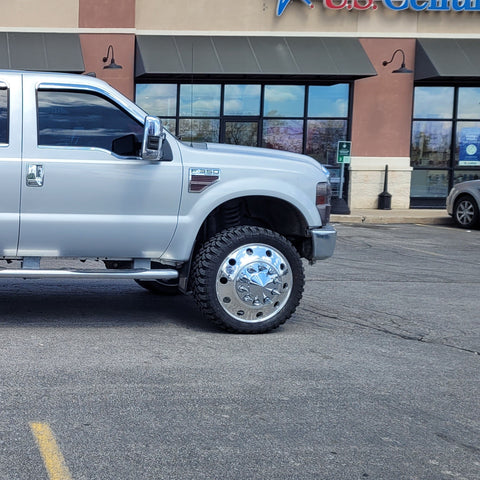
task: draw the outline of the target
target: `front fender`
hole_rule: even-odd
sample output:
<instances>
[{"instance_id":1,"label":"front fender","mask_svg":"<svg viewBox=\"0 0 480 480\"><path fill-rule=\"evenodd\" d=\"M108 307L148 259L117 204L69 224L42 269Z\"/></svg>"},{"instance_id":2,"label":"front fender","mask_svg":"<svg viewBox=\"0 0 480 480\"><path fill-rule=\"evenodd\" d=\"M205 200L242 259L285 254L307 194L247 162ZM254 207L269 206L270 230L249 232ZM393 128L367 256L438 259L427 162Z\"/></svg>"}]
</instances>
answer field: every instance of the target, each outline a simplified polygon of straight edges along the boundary
<instances>
[{"instance_id":1,"label":"front fender","mask_svg":"<svg viewBox=\"0 0 480 480\"><path fill-rule=\"evenodd\" d=\"M169 248L166 253L164 259L185 261L189 258L197 235L204 221L212 211L229 200L253 196L261 196L284 200L295 207L303 216L310 227L321 227L321 219L314 202L315 192L313 188L310 196L302 189L294 188L291 182L270 179L261 181L261 188L257 187L254 179L248 182L244 178L213 184L201 193L184 192L176 231Z\"/></svg>"}]
</instances>

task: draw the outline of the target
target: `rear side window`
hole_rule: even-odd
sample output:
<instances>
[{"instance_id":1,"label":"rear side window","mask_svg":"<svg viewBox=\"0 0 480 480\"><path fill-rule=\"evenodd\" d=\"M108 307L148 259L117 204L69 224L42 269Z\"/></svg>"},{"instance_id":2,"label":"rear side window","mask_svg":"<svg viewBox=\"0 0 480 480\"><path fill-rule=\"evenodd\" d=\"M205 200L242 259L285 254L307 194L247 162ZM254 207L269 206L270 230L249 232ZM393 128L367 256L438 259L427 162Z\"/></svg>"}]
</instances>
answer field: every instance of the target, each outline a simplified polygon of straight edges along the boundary
<instances>
[{"instance_id":1,"label":"rear side window","mask_svg":"<svg viewBox=\"0 0 480 480\"><path fill-rule=\"evenodd\" d=\"M37 92L38 114L38 145L45 146L92 147L102 148L109 151L113 151L112 143L122 137L134 135L139 146L143 137L143 126L132 117L108 99L91 93L74 91L40 90Z\"/></svg>"},{"instance_id":2,"label":"rear side window","mask_svg":"<svg viewBox=\"0 0 480 480\"><path fill-rule=\"evenodd\" d=\"M9 128L8 109L8 92L7 88L0 88L0 144L8 144L9 138Z\"/></svg>"}]
</instances>

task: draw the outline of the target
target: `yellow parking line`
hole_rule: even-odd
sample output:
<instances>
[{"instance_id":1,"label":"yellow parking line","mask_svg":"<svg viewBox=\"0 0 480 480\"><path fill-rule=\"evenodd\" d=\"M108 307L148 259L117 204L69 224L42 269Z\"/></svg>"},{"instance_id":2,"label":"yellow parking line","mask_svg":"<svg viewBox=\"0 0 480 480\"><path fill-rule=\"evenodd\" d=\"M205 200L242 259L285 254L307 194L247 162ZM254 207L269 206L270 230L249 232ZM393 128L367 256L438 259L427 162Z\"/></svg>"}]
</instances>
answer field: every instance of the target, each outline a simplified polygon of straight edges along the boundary
<instances>
[{"instance_id":1,"label":"yellow parking line","mask_svg":"<svg viewBox=\"0 0 480 480\"><path fill-rule=\"evenodd\" d=\"M52 431L48 425L44 423L30 423L30 427L35 438L46 468L50 480L73 480L65 463L64 458L57 445Z\"/></svg>"}]
</instances>

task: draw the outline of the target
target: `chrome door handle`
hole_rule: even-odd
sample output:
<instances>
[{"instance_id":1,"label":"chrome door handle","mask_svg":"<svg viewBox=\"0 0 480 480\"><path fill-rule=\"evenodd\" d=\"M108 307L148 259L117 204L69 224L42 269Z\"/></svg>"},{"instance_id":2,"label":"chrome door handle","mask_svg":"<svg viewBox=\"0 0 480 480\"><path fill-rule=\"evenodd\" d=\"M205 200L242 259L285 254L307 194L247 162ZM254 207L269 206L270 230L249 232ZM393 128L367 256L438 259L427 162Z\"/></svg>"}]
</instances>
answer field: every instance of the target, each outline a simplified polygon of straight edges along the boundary
<instances>
[{"instance_id":1,"label":"chrome door handle","mask_svg":"<svg viewBox=\"0 0 480 480\"><path fill-rule=\"evenodd\" d=\"M44 183L44 169L43 165L39 164L28 164L28 168L26 180L26 185L32 187L42 187Z\"/></svg>"}]
</instances>

